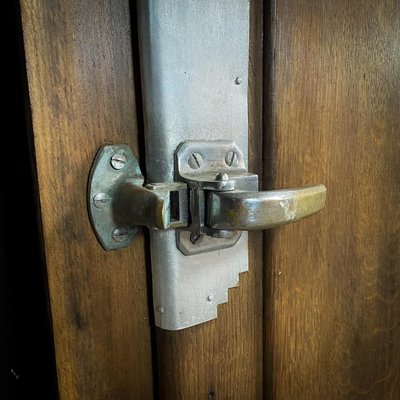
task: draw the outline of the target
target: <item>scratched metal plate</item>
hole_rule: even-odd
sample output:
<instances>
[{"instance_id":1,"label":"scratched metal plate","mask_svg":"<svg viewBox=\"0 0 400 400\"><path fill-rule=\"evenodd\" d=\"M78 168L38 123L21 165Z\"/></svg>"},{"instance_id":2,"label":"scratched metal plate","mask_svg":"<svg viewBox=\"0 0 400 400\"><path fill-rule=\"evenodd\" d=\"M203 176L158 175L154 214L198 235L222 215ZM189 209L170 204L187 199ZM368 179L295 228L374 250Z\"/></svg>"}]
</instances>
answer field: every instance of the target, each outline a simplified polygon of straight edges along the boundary
<instances>
[{"instance_id":1,"label":"scratched metal plate","mask_svg":"<svg viewBox=\"0 0 400 400\"><path fill-rule=\"evenodd\" d=\"M199 1L181 0L140 0L139 5L139 32L143 98L144 102L147 182L168 182L174 180L174 152L182 141L234 141L243 152L246 168L248 163L248 108L247 104L248 72L249 7L248 0L203 0ZM226 302L228 298L228 288L238 285L239 273L248 270L247 232L243 234L234 247L185 257L177 248L174 231L151 231L151 252L154 306L156 325L164 329L175 330L186 328L216 318L218 304Z\"/></svg>"}]
</instances>

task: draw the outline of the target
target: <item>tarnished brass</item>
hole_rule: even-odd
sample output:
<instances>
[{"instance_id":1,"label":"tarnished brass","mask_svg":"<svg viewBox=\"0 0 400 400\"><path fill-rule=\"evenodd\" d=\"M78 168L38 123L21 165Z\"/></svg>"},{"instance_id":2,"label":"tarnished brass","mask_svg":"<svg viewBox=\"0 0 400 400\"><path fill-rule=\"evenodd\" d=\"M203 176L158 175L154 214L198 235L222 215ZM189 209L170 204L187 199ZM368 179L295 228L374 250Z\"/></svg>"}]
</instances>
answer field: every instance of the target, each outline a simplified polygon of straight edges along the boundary
<instances>
[{"instance_id":1,"label":"tarnished brass","mask_svg":"<svg viewBox=\"0 0 400 400\"><path fill-rule=\"evenodd\" d=\"M137 231L137 227L141 225L154 229L162 230L186 227L188 223L188 208L187 183L180 182L155 183L143 186L144 180L138 163L129 146L122 144L115 145L105 145L100 148L94 161L89 178L88 191L88 209L92 225L95 233L102 246L107 250L119 249L128 246L133 240Z\"/></svg>"},{"instance_id":2,"label":"tarnished brass","mask_svg":"<svg viewBox=\"0 0 400 400\"><path fill-rule=\"evenodd\" d=\"M272 228L299 220L316 213L324 207L326 195L326 187L321 184L319 185L296 189L292 189L258 192L242 192L238 191L214 192L208 192L208 207L207 224L210 228L228 230L256 230Z\"/></svg>"},{"instance_id":3,"label":"tarnished brass","mask_svg":"<svg viewBox=\"0 0 400 400\"><path fill-rule=\"evenodd\" d=\"M130 225L142 225L150 227L148 228L167 229L169 226L169 211L167 207L169 206L169 191L164 195L134 184L125 181L120 187L116 194L113 206L115 221Z\"/></svg>"},{"instance_id":4,"label":"tarnished brass","mask_svg":"<svg viewBox=\"0 0 400 400\"><path fill-rule=\"evenodd\" d=\"M258 177L245 169L243 154L233 142L184 142L177 148L176 157L178 182L151 183L143 186L144 180L137 161L129 147L125 145L104 145L99 151L94 162L89 180L88 204L92 223L96 234L103 247L108 250L125 247L133 240L137 226L146 226L151 229L162 230L178 229L176 233L177 248L185 255L191 255L223 249L235 246L243 231L267 229L290 223L312 215L324 207L327 188L322 184L303 188L257 192ZM201 236L202 240L191 240L194 235Z\"/></svg>"}]
</instances>

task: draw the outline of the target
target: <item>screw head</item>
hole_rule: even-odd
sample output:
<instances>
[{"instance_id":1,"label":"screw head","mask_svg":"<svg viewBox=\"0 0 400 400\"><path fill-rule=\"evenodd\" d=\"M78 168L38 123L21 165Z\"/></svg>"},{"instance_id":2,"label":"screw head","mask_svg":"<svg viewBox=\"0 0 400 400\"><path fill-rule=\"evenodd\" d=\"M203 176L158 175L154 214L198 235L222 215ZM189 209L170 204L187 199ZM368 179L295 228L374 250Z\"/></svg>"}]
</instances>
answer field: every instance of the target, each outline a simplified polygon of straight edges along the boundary
<instances>
[{"instance_id":1,"label":"screw head","mask_svg":"<svg viewBox=\"0 0 400 400\"><path fill-rule=\"evenodd\" d=\"M93 198L93 203L96 208L102 209L106 207L110 201L111 200L108 194L104 193L97 193Z\"/></svg>"},{"instance_id":2,"label":"screw head","mask_svg":"<svg viewBox=\"0 0 400 400\"><path fill-rule=\"evenodd\" d=\"M157 308L157 310L160 314L164 314L165 311L163 307L162 308L161 306Z\"/></svg>"},{"instance_id":3,"label":"screw head","mask_svg":"<svg viewBox=\"0 0 400 400\"><path fill-rule=\"evenodd\" d=\"M192 244L199 244L202 239L204 235L200 232L192 232L190 235L190 240Z\"/></svg>"},{"instance_id":4,"label":"screw head","mask_svg":"<svg viewBox=\"0 0 400 400\"><path fill-rule=\"evenodd\" d=\"M125 156L124 154L116 153L111 158L110 162L113 168L117 170L119 170L123 169L126 165L127 161Z\"/></svg>"},{"instance_id":5,"label":"screw head","mask_svg":"<svg viewBox=\"0 0 400 400\"><path fill-rule=\"evenodd\" d=\"M125 227L119 227L115 228L112 234L113 239L117 242L121 242L125 240L127 237L128 232L129 234L129 229Z\"/></svg>"},{"instance_id":6,"label":"screw head","mask_svg":"<svg viewBox=\"0 0 400 400\"><path fill-rule=\"evenodd\" d=\"M193 153L191 154L190 154L187 160L189 166L193 169L199 169L201 166L203 159L200 153Z\"/></svg>"},{"instance_id":7,"label":"screw head","mask_svg":"<svg viewBox=\"0 0 400 400\"><path fill-rule=\"evenodd\" d=\"M239 163L239 158L236 152L232 151L230 151L226 153L225 158L225 164L231 167L236 167Z\"/></svg>"},{"instance_id":8,"label":"screw head","mask_svg":"<svg viewBox=\"0 0 400 400\"><path fill-rule=\"evenodd\" d=\"M208 303L209 302L212 302L213 300L213 295L209 295L207 298Z\"/></svg>"},{"instance_id":9,"label":"screw head","mask_svg":"<svg viewBox=\"0 0 400 400\"><path fill-rule=\"evenodd\" d=\"M244 80L240 77L237 77L235 80L235 84L238 85L240 85L243 81Z\"/></svg>"}]
</instances>

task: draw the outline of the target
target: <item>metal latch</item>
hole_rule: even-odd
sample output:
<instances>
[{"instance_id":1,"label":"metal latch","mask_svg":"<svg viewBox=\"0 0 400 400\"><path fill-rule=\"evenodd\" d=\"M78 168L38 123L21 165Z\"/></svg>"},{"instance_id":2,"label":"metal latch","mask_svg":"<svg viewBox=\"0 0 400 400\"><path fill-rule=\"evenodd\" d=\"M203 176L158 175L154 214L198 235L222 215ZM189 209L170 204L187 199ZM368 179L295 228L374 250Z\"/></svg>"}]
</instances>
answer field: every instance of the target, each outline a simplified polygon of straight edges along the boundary
<instances>
[{"instance_id":1,"label":"metal latch","mask_svg":"<svg viewBox=\"0 0 400 400\"><path fill-rule=\"evenodd\" d=\"M89 185L89 207L92 224L98 239L106 250L117 249L127 247L133 240L138 224L156 230L177 229L176 240L177 248L186 256L235 246L243 230L266 229L293 222L315 213L324 207L326 189L323 184L304 188L258 192L258 176L247 171L244 165L243 154L233 142L217 142L184 142L178 148L175 154L175 168L176 182L152 183L143 186L144 180L137 161L128 145L106 145L99 150L92 169Z\"/></svg>"},{"instance_id":2,"label":"metal latch","mask_svg":"<svg viewBox=\"0 0 400 400\"><path fill-rule=\"evenodd\" d=\"M153 230L176 230L176 246L183 255L187 257L206 252L214 252L235 246L243 231L270 228L296 221L313 214L323 208L325 201L326 189L323 184L304 188L258 192L258 176L246 170L242 152L233 142L213 141L211 142L185 142L179 145L175 153L175 182L151 183L143 186L144 180L137 161L128 145L104 145L99 151L94 162L90 176L88 197L90 215L93 227L99 241L106 250L118 249L128 246L134 238L138 225L143 225Z\"/></svg>"},{"instance_id":3,"label":"metal latch","mask_svg":"<svg viewBox=\"0 0 400 400\"><path fill-rule=\"evenodd\" d=\"M326 188L322 185L300 189L258 192L258 177L248 172L248 74L249 52L249 0L215 0L187 1L182 8L182 1L138 0L138 29L145 144L147 185L143 186L144 180L136 159L127 145L108 145L100 149L92 168L89 185L89 209L93 227L99 240L105 249L117 249L126 246L133 240L138 224L150 227L150 244L155 324L163 329L176 330L185 328L216 318L218 305L228 301L228 289L238 285L239 274L248 270L248 230L269 228L300 219L323 208Z\"/></svg>"}]
</instances>

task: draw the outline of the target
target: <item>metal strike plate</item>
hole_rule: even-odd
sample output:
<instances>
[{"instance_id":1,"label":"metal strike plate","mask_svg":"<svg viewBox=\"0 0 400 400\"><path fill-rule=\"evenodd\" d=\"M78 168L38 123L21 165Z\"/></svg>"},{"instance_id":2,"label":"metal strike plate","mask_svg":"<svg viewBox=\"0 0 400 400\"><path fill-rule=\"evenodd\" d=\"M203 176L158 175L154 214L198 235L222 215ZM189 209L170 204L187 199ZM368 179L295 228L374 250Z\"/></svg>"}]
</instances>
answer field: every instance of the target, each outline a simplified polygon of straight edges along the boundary
<instances>
[{"instance_id":1,"label":"metal strike plate","mask_svg":"<svg viewBox=\"0 0 400 400\"><path fill-rule=\"evenodd\" d=\"M234 143L242 150L243 164L247 168L248 128L248 113L247 94L248 90L249 4L247 0L236 0L222 1L208 0L183 2L179 0L139 0L138 7L139 37L145 129L146 157L146 172L149 182L173 182L176 178L174 164L175 151L183 141L206 141L215 142L223 139ZM195 254L189 233L183 234L187 241L178 238L180 248L184 251L185 243L191 255L184 255L177 247L176 234L173 230L157 231L151 230L150 238L155 324L163 329L176 330L186 328L216 318L218 304L228 301L228 288L238 285L239 274L248 268L247 232L243 232L233 247ZM201 249L201 242L197 242Z\"/></svg>"}]
</instances>

